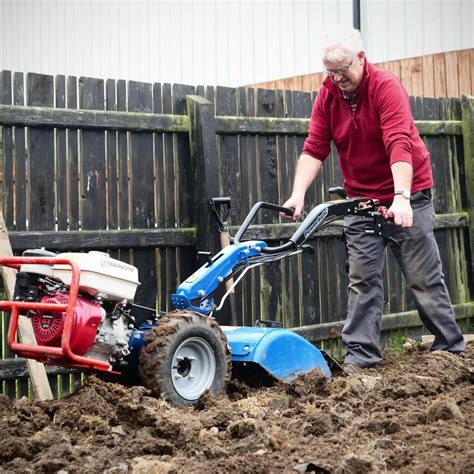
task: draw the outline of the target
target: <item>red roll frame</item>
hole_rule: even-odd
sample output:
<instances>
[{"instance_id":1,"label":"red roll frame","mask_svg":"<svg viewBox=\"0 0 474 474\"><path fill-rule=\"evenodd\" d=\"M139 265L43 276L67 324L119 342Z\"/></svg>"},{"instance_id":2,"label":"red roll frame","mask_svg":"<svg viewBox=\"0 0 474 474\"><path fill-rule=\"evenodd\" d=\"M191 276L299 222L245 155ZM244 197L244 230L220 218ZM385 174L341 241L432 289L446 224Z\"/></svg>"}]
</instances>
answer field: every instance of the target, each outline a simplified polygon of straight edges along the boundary
<instances>
[{"instance_id":1,"label":"red roll frame","mask_svg":"<svg viewBox=\"0 0 474 474\"><path fill-rule=\"evenodd\" d=\"M106 361L86 357L75 354L71 349L70 343L75 313L75 307L78 294L80 277L80 270L77 263L69 259L53 257L7 257L0 259L0 265L19 270L22 264L33 264L44 265L65 264L71 266L72 272L68 304L50 304L20 301L0 301L0 311L5 311L11 313L11 317L8 332L8 344L12 351L23 357L37 360L42 363L79 368L94 369L103 371L112 372L110 364ZM66 312L61 342L61 347L28 344L17 342L17 335L20 314L25 310L50 311L62 311Z\"/></svg>"}]
</instances>

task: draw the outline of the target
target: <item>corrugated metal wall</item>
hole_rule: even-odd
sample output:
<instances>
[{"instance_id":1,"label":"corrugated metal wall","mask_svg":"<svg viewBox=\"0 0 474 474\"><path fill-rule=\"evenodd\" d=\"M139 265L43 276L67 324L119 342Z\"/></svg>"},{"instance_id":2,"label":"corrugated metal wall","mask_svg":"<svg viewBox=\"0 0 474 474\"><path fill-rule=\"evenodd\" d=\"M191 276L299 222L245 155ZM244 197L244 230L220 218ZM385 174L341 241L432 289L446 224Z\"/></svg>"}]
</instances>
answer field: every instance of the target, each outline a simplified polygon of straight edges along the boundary
<instances>
[{"instance_id":1,"label":"corrugated metal wall","mask_svg":"<svg viewBox=\"0 0 474 474\"><path fill-rule=\"evenodd\" d=\"M1 48L0 67L11 70L140 80L144 81L236 86L315 72L321 69L318 47L320 35L325 25L337 22L352 24L352 0L256 0L252 1L198 0L137 0L108 1L76 0L2 0L0 4ZM474 8L471 0L361 0L362 31L369 57L373 62L450 50L473 47L472 25Z\"/></svg>"},{"instance_id":2,"label":"corrugated metal wall","mask_svg":"<svg viewBox=\"0 0 474 474\"><path fill-rule=\"evenodd\" d=\"M474 22L474 2L470 0L361 0L361 30L368 54L372 62L379 62L425 55L429 54L470 48L474 46L473 26Z\"/></svg>"}]
</instances>

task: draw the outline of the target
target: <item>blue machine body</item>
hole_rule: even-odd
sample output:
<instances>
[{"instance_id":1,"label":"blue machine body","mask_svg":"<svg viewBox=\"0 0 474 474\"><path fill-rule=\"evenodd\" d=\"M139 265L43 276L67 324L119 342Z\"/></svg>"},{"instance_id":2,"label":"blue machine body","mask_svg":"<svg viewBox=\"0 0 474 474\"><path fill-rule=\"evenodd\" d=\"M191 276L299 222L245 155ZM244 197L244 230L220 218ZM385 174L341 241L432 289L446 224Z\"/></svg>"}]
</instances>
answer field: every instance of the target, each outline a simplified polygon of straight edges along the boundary
<instances>
[{"instance_id":1,"label":"blue machine body","mask_svg":"<svg viewBox=\"0 0 474 474\"><path fill-rule=\"evenodd\" d=\"M210 314L214 308L214 300L208 297L216 288L217 286L229 276L236 265L241 262L246 262L251 257L261 255L261 247L267 247L266 243L262 241L247 241L245 242L231 245L224 248L205 264L178 286L176 293L171 295L171 304L177 309L190 309L205 314ZM200 306L194 306L193 301L199 299L200 301Z\"/></svg>"},{"instance_id":2,"label":"blue machine body","mask_svg":"<svg viewBox=\"0 0 474 474\"><path fill-rule=\"evenodd\" d=\"M313 345L305 339L294 332L283 328L239 327L224 326L222 328L227 338L231 352L232 362L254 363L259 365L275 378L287 382L291 381L299 374L306 373L314 369L320 369L326 377L331 378L331 372L321 352ZM262 254L262 249L268 245L262 241L246 241L241 243L235 243L223 249L182 283L171 297L171 304L177 309L184 310L188 309L207 315L211 314L215 308L214 301L210 295L232 272L238 264L250 265L249 259ZM199 300L199 306L193 303ZM142 341L137 340L139 346Z\"/></svg>"},{"instance_id":3,"label":"blue machine body","mask_svg":"<svg viewBox=\"0 0 474 474\"><path fill-rule=\"evenodd\" d=\"M222 326L230 347L233 362L250 362L258 364L274 377L285 382L289 382L299 375L315 369L320 369L326 377L331 378L331 373L327 363L320 351L303 337L290 330L281 328L239 327Z\"/></svg>"}]
</instances>

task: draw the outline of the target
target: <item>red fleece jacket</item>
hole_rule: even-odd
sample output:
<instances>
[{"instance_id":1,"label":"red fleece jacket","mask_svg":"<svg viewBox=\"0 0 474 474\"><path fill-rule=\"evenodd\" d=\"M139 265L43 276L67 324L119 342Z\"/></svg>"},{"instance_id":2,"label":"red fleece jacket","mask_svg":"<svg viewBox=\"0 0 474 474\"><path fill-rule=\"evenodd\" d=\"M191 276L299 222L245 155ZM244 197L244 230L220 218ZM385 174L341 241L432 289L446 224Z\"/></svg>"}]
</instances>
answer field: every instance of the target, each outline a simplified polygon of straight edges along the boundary
<instances>
[{"instance_id":1,"label":"red fleece jacket","mask_svg":"<svg viewBox=\"0 0 474 474\"><path fill-rule=\"evenodd\" d=\"M323 162L330 153L330 143L333 139L338 151L342 173L344 177L344 185L349 197L366 196L388 203L393 199L394 189L391 165L400 161L412 164L413 170L412 193L431 188L433 184L429 153L420 137L412 116L408 95L396 76L389 72L376 67L366 61L362 80L359 89L359 99L354 115L336 85L328 78L324 81L313 106L308 135L302 152Z\"/></svg>"}]
</instances>

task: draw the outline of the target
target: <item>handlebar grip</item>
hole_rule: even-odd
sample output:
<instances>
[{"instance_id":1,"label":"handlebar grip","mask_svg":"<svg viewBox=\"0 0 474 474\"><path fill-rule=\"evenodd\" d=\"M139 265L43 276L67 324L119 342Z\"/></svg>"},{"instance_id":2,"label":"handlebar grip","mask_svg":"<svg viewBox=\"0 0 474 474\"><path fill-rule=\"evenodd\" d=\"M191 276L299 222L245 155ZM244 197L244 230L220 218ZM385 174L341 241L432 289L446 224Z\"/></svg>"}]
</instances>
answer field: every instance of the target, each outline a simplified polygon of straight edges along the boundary
<instances>
[{"instance_id":1,"label":"handlebar grip","mask_svg":"<svg viewBox=\"0 0 474 474\"><path fill-rule=\"evenodd\" d=\"M280 209L279 212L281 212L291 217L294 213L295 212L295 208L291 208L281 207L279 205Z\"/></svg>"},{"instance_id":2,"label":"handlebar grip","mask_svg":"<svg viewBox=\"0 0 474 474\"><path fill-rule=\"evenodd\" d=\"M234 238L234 243L239 243L242 237L246 231L257 212L261 209L266 209L286 214L290 216L294 215L294 209L281 206L276 204L265 202L257 202L252 208L242 224L238 230Z\"/></svg>"},{"instance_id":3,"label":"handlebar grip","mask_svg":"<svg viewBox=\"0 0 474 474\"><path fill-rule=\"evenodd\" d=\"M215 197L210 199L213 204L222 205L230 205L231 201L231 198L229 197Z\"/></svg>"}]
</instances>

